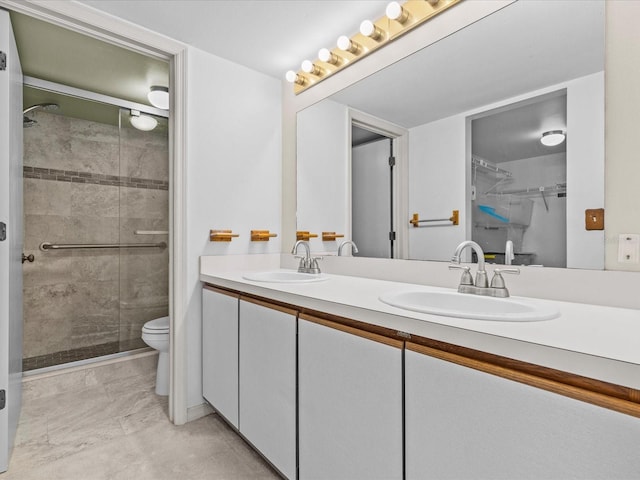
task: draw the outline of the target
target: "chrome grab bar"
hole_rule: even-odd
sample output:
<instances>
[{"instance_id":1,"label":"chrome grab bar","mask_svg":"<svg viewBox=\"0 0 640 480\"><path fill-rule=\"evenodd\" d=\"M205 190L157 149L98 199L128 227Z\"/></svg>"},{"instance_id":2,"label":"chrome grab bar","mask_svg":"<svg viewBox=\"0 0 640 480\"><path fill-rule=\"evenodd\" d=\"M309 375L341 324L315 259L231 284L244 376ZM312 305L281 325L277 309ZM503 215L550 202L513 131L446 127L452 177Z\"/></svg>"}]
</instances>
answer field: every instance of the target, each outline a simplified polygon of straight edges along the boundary
<instances>
[{"instance_id":1,"label":"chrome grab bar","mask_svg":"<svg viewBox=\"0 0 640 480\"><path fill-rule=\"evenodd\" d=\"M152 243L143 243L121 244L53 244L48 242L44 242L38 247L43 251L51 250L74 249L94 249L103 248L108 249L113 248L117 249L124 248L141 248L145 247L166 248L167 246L166 242Z\"/></svg>"}]
</instances>

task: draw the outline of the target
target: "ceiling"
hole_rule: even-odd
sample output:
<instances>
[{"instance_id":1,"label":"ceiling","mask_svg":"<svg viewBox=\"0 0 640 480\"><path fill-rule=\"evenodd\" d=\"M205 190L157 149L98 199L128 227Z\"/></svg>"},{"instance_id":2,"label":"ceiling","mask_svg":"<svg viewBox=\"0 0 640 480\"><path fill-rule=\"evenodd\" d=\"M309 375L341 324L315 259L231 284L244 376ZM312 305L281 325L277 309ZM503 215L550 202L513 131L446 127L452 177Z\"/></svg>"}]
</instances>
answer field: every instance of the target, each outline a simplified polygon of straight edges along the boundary
<instances>
[{"instance_id":1,"label":"ceiling","mask_svg":"<svg viewBox=\"0 0 640 480\"><path fill-rule=\"evenodd\" d=\"M142 0L80 0L84 4L122 18L213 54L282 80L286 70L298 70L303 59L315 59L321 47L333 48L339 35L351 35L357 33L361 21L368 19L374 20L383 16L388 0L164 0L160 1Z\"/></svg>"},{"instance_id":2,"label":"ceiling","mask_svg":"<svg viewBox=\"0 0 640 480\"><path fill-rule=\"evenodd\" d=\"M472 120L472 153L492 163L496 164L508 161L535 158L547 155L566 152L567 141L553 147L545 146L540 142L539 132L554 130L561 130L566 131L567 121L566 105L567 101L566 90L555 94L549 95L528 101L518 105L512 105L476 119Z\"/></svg>"},{"instance_id":3,"label":"ceiling","mask_svg":"<svg viewBox=\"0 0 640 480\"><path fill-rule=\"evenodd\" d=\"M572 0L520 0L418 52L364 79L332 96L334 100L406 128L410 128L488 105L566 81L604 70L604 2L591 0L580 1Z\"/></svg>"},{"instance_id":4,"label":"ceiling","mask_svg":"<svg viewBox=\"0 0 640 480\"><path fill-rule=\"evenodd\" d=\"M270 76L282 79L285 70L298 69L303 58L316 58L319 48L334 45L338 35L355 33L362 19L382 17L387 0L195 0L125 0L87 0L79 2L132 22ZM25 75L138 103L149 105L146 96L150 85L169 85L169 63L147 56L14 12L10 12L22 66ZM81 101L50 92L25 89L24 98L25 107L44 102L60 104L60 109L53 113L112 123L117 116L112 109Z\"/></svg>"},{"instance_id":5,"label":"ceiling","mask_svg":"<svg viewBox=\"0 0 640 480\"><path fill-rule=\"evenodd\" d=\"M149 105L146 95L151 85L169 86L169 66L167 62L140 54L15 12L11 12L11 19L22 68L25 75L138 103Z\"/></svg>"}]
</instances>

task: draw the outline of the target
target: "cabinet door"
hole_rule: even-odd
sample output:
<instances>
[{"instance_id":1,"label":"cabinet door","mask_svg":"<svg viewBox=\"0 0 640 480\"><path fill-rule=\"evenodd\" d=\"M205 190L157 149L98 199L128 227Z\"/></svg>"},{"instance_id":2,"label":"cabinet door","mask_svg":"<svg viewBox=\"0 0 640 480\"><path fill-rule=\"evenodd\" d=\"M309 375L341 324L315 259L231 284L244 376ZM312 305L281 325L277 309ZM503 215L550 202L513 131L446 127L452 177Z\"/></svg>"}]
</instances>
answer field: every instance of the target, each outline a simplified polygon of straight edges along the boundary
<instances>
[{"instance_id":1,"label":"cabinet door","mask_svg":"<svg viewBox=\"0 0 640 480\"><path fill-rule=\"evenodd\" d=\"M290 479L296 479L296 311L272 308L242 299L240 303L240 365L239 369L240 387L240 418L239 429L243 436L250 442L284 475Z\"/></svg>"},{"instance_id":2,"label":"cabinet door","mask_svg":"<svg viewBox=\"0 0 640 480\"><path fill-rule=\"evenodd\" d=\"M203 291L202 352L203 396L214 408L234 426L238 428L238 297L205 287Z\"/></svg>"},{"instance_id":3,"label":"cabinet door","mask_svg":"<svg viewBox=\"0 0 640 480\"><path fill-rule=\"evenodd\" d=\"M299 361L299 476L300 480L315 479L350 480L401 479L403 475L402 382L402 342L375 335L360 336L357 330L350 333L331 323L301 315L298 323Z\"/></svg>"},{"instance_id":4,"label":"cabinet door","mask_svg":"<svg viewBox=\"0 0 640 480\"><path fill-rule=\"evenodd\" d=\"M506 479L630 479L640 477L640 419L619 413L523 384L412 351L409 346L405 352L406 480L420 479L455 480Z\"/></svg>"}]
</instances>

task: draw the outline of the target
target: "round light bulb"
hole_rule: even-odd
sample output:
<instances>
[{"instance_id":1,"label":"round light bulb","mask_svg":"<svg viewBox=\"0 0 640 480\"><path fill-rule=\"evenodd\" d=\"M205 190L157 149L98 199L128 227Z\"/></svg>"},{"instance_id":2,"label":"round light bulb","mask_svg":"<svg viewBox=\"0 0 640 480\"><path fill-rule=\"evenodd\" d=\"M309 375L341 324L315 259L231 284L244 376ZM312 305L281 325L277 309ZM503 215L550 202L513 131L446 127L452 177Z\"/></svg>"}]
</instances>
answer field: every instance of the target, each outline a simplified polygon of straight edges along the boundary
<instances>
[{"instance_id":1,"label":"round light bulb","mask_svg":"<svg viewBox=\"0 0 640 480\"><path fill-rule=\"evenodd\" d=\"M304 60L301 65L301 68L304 72L309 73L310 73L314 71L314 65L311 61L307 60Z\"/></svg>"},{"instance_id":2,"label":"round light bulb","mask_svg":"<svg viewBox=\"0 0 640 480\"><path fill-rule=\"evenodd\" d=\"M373 35L375 31L375 27L373 23L369 20L364 20L360 25L360 33L365 36L369 37Z\"/></svg>"},{"instance_id":3,"label":"round light bulb","mask_svg":"<svg viewBox=\"0 0 640 480\"><path fill-rule=\"evenodd\" d=\"M351 41L348 36L343 35L338 38L337 43L338 48L344 51L349 51L351 48Z\"/></svg>"},{"instance_id":4,"label":"round light bulb","mask_svg":"<svg viewBox=\"0 0 640 480\"><path fill-rule=\"evenodd\" d=\"M132 115L130 118L130 123L137 129L143 131L151 131L156 127L158 123L156 119L148 115L141 114L136 116Z\"/></svg>"},{"instance_id":5,"label":"round light bulb","mask_svg":"<svg viewBox=\"0 0 640 480\"><path fill-rule=\"evenodd\" d=\"M286 72L285 77L287 81L291 83L295 83L297 79L298 76L296 72L292 70L290 70Z\"/></svg>"},{"instance_id":6,"label":"round light bulb","mask_svg":"<svg viewBox=\"0 0 640 480\"><path fill-rule=\"evenodd\" d=\"M396 1L393 1L388 4L386 8L386 12L385 12L387 17L392 20L396 20L400 18L402 14L403 10L401 5Z\"/></svg>"},{"instance_id":7,"label":"round light bulb","mask_svg":"<svg viewBox=\"0 0 640 480\"><path fill-rule=\"evenodd\" d=\"M331 61L332 57L332 53L327 48L323 48L319 50L318 54L318 58L322 61L328 63Z\"/></svg>"}]
</instances>

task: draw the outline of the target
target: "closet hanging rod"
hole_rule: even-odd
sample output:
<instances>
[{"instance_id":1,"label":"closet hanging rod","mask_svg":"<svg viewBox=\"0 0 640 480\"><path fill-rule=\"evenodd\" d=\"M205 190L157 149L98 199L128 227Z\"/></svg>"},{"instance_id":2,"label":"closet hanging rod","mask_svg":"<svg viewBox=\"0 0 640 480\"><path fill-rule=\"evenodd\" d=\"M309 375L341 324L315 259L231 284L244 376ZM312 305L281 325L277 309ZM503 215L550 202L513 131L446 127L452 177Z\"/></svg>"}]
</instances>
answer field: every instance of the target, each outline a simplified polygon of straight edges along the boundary
<instances>
[{"instance_id":1,"label":"closet hanging rod","mask_svg":"<svg viewBox=\"0 0 640 480\"><path fill-rule=\"evenodd\" d=\"M153 243L144 243L122 244L54 244L47 242L43 242L39 248L43 251L52 250L75 249L109 249L132 248L166 248L167 244L165 242Z\"/></svg>"}]
</instances>

